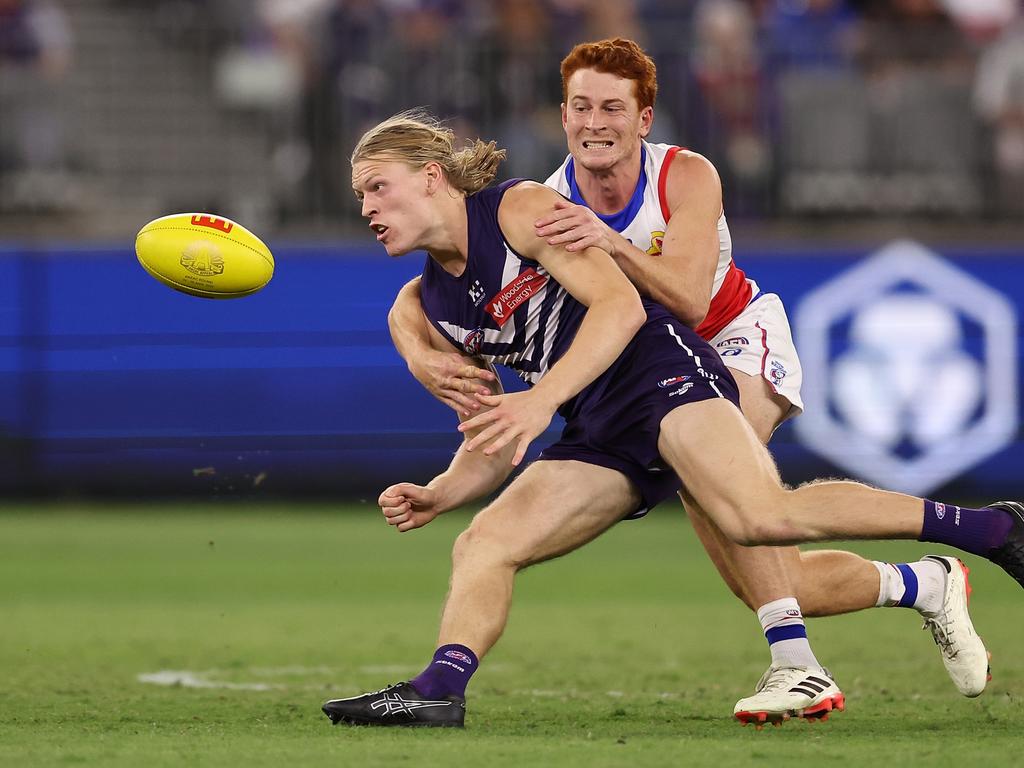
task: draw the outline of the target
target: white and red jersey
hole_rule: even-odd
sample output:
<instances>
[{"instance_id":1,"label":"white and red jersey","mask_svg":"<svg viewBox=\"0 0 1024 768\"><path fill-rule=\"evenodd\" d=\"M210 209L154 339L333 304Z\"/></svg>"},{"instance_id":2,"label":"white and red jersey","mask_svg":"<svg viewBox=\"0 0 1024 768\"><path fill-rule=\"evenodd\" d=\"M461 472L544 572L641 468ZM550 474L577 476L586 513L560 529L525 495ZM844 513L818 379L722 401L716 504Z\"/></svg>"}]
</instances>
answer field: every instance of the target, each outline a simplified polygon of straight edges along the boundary
<instances>
[{"instance_id":1,"label":"white and red jersey","mask_svg":"<svg viewBox=\"0 0 1024 768\"><path fill-rule=\"evenodd\" d=\"M671 214L667 203L666 188L668 170L673 159L681 149L676 146L642 141L641 176L629 201L623 211L610 215L597 214L606 224L619 232L635 246L653 255L661 253L664 234ZM704 338L710 340L738 316L758 292L757 286L733 262L731 237L723 210L718 219L719 252L710 305L705 319L695 330ZM570 154L557 171L544 182L577 204L587 205L576 184L574 161Z\"/></svg>"}]
</instances>

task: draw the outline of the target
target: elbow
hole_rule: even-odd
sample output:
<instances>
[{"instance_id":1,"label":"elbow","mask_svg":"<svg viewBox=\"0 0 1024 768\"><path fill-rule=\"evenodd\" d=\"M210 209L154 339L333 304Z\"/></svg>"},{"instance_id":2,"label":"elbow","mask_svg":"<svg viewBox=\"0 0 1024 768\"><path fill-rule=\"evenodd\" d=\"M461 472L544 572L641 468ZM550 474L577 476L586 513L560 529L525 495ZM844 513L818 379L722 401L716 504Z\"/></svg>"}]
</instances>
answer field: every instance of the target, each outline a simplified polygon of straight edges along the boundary
<instances>
[{"instance_id":1,"label":"elbow","mask_svg":"<svg viewBox=\"0 0 1024 768\"><path fill-rule=\"evenodd\" d=\"M703 322L709 310L710 300L696 300L692 297L686 296L680 296L668 308L686 325L691 328L695 328Z\"/></svg>"},{"instance_id":2,"label":"elbow","mask_svg":"<svg viewBox=\"0 0 1024 768\"><path fill-rule=\"evenodd\" d=\"M634 291L628 299L623 301L623 306L619 316L623 326L629 327L632 333L636 333L644 324L647 318L647 314L639 295Z\"/></svg>"}]
</instances>

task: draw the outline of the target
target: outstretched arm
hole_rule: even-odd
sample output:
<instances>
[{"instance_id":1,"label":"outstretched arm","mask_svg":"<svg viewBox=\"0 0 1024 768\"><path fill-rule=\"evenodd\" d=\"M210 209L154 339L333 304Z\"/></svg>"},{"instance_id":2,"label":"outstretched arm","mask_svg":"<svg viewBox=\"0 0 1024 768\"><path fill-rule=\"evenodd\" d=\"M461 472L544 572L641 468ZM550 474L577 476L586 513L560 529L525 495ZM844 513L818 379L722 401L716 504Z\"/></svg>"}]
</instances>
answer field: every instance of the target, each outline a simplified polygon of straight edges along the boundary
<instances>
[{"instance_id":1,"label":"outstretched arm","mask_svg":"<svg viewBox=\"0 0 1024 768\"><path fill-rule=\"evenodd\" d=\"M401 289L388 315L389 330L396 349L405 361L411 374L436 398L464 417L481 409L480 403L473 394L491 394L488 384L497 380L494 372L474 359L461 354L453 348L439 350L431 342L431 327L422 310L420 299L420 278L416 277Z\"/></svg>"},{"instance_id":2,"label":"outstretched arm","mask_svg":"<svg viewBox=\"0 0 1024 768\"><path fill-rule=\"evenodd\" d=\"M560 200L554 211L536 219L534 232L549 244L563 246L568 253L592 246L607 250L639 290L667 308L688 326L695 327L702 322L708 311L719 254L717 223L722 211L722 197L720 180L714 166L700 154L680 150L669 167L666 187L667 201L671 214L662 240L660 256L633 244L605 224L587 207Z\"/></svg>"},{"instance_id":3,"label":"outstretched arm","mask_svg":"<svg viewBox=\"0 0 1024 768\"><path fill-rule=\"evenodd\" d=\"M480 430L467 430L463 441L448 468L424 486L407 483L399 483L388 488L380 495L378 502L387 522L401 532L424 526L438 515L491 493L503 483L513 469L511 445L496 455L487 455L482 452L469 452L465 445L478 434ZM432 326L426 325L423 331L431 352L457 355L453 347ZM488 394L501 395L500 381L491 369L487 369L494 379L486 385Z\"/></svg>"}]
</instances>

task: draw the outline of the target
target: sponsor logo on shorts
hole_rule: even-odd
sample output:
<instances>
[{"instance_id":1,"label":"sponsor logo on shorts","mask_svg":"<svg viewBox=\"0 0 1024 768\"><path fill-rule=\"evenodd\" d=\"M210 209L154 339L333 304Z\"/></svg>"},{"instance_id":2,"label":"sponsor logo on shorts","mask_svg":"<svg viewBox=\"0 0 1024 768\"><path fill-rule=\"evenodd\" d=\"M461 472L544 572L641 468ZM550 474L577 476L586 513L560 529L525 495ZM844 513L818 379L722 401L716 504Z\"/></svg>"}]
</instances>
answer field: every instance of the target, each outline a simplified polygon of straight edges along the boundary
<instances>
[{"instance_id":1,"label":"sponsor logo on shorts","mask_svg":"<svg viewBox=\"0 0 1024 768\"><path fill-rule=\"evenodd\" d=\"M658 382L658 386L661 388L667 388L681 382L688 381L691 376L685 375L668 378Z\"/></svg>"},{"instance_id":2,"label":"sponsor logo on shorts","mask_svg":"<svg viewBox=\"0 0 1024 768\"><path fill-rule=\"evenodd\" d=\"M484 337L483 330L478 328L466 335L463 341L463 347L467 354L474 355L479 354Z\"/></svg>"},{"instance_id":3,"label":"sponsor logo on shorts","mask_svg":"<svg viewBox=\"0 0 1024 768\"><path fill-rule=\"evenodd\" d=\"M775 360L772 360L770 367L769 376L773 384L777 387L781 385L787 374L787 370L782 364Z\"/></svg>"},{"instance_id":4,"label":"sponsor logo on shorts","mask_svg":"<svg viewBox=\"0 0 1024 768\"><path fill-rule=\"evenodd\" d=\"M731 337L720 342L715 345L717 347L730 347L742 345L744 346L749 345L749 340L745 337Z\"/></svg>"},{"instance_id":5,"label":"sponsor logo on shorts","mask_svg":"<svg viewBox=\"0 0 1024 768\"><path fill-rule=\"evenodd\" d=\"M959 526L960 522L960 516L961 508L954 505L955 514L954 525Z\"/></svg>"},{"instance_id":6,"label":"sponsor logo on shorts","mask_svg":"<svg viewBox=\"0 0 1024 768\"><path fill-rule=\"evenodd\" d=\"M945 515L945 505L942 503L935 503L935 512L938 519L944 519Z\"/></svg>"},{"instance_id":7,"label":"sponsor logo on shorts","mask_svg":"<svg viewBox=\"0 0 1024 768\"><path fill-rule=\"evenodd\" d=\"M650 246L646 251L647 254L652 255L657 255L662 253L663 245L664 231L651 231L651 241Z\"/></svg>"},{"instance_id":8,"label":"sponsor logo on shorts","mask_svg":"<svg viewBox=\"0 0 1024 768\"><path fill-rule=\"evenodd\" d=\"M503 327L509 320L514 312L532 297L539 292L549 279L546 275L541 274L531 267L521 273L511 282L502 288L500 292L490 299L485 306L485 311L492 317L499 327Z\"/></svg>"},{"instance_id":9,"label":"sponsor logo on shorts","mask_svg":"<svg viewBox=\"0 0 1024 768\"><path fill-rule=\"evenodd\" d=\"M472 665L472 659L466 654L456 650L449 650L444 653L445 656L462 662L468 665Z\"/></svg>"},{"instance_id":10,"label":"sponsor logo on shorts","mask_svg":"<svg viewBox=\"0 0 1024 768\"><path fill-rule=\"evenodd\" d=\"M720 351L720 356L724 357L737 356L743 353L743 349L739 347L730 347Z\"/></svg>"},{"instance_id":11,"label":"sponsor logo on shorts","mask_svg":"<svg viewBox=\"0 0 1024 768\"><path fill-rule=\"evenodd\" d=\"M468 290L469 296L474 306L478 306L485 296L485 292L482 285L479 280L475 280Z\"/></svg>"},{"instance_id":12,"label":"sponsor logo on shorts","mask_svg":"<svg viewBox=\"0 0 1024 768\"><path fill-rule=\"evenodd\" d=\"M688 382L681 387L670 393L669 392L669 397L683 395L693 387L693 382Z\"/></svg>"}]
</instances>

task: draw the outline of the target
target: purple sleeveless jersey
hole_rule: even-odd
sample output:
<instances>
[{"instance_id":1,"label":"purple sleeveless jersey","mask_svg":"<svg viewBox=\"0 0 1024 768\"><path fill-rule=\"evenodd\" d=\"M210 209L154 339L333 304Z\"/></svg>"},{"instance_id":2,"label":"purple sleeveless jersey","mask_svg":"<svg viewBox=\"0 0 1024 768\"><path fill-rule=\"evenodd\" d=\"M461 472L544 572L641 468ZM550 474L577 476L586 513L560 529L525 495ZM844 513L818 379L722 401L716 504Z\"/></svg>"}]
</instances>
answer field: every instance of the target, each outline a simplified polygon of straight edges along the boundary
<instances>
[{"instance_id":1,"label":"purple sleeveless jersey","mask_svg":"<svg viewBox=\"0 0 1024 768\"><path fill-rule=\"evenodd\" d=\"M559 441L542 452L541 460L576 460L616 470L629 477L641 494L640 508L629 517L639 516L681 487L678 479L656 451L661 419L676 407L718 396L739 404L735 381L714 349L660 305L645 299L646 323L607 371L558 410L567 422ZM586 311L539 263L520 256L506 242L498 224L497 210L506 190L521 180L512 180L467 197L469 252L465 271L458 277L448 274L428 255L421 282L421 303L429 320L458 350L513 369L528 384L536 383L569 348Z\"/></svg>"}]
</instances>

